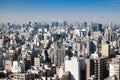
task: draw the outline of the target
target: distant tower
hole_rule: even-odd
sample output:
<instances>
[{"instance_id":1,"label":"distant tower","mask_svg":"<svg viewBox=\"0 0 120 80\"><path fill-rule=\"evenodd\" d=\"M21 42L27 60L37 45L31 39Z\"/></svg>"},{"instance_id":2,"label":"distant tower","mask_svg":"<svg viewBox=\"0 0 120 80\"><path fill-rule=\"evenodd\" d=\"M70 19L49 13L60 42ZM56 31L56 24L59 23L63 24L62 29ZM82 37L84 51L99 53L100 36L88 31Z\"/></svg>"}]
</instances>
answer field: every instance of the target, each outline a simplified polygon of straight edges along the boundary
<instances>
[{"instance_id":1,"label":"distant tower","mask_svg":"<svg viewBox=\"0 0 120 80\"><path fill-rule=\"evenodd\" d=\"M87 22L84 22L83 26L84 26L85 29L88 25Z\"/></svg>"},{"instance_id":2,"label":"distant tower","mask_svg":"<svg viewBox=\"0 0 120 80\"><path fill-rule=\"evenodd\" d=\"M113 22L111 22L109 26L112 28L113 26Z\"/></svg>"}]
</instances>

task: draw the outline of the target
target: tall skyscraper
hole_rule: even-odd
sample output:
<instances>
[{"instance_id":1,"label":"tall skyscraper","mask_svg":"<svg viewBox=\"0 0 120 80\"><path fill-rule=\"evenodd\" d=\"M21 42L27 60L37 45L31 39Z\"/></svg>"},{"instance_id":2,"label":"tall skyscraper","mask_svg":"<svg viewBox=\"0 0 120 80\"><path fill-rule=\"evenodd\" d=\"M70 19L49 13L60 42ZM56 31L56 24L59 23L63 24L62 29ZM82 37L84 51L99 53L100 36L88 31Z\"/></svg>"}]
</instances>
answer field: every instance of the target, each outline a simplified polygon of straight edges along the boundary
<instances>
[{"instance_id":1,"label":"tall skyscraper","mask_svg":"<svg viewBox=\"0 0 120 80\"><path fill-rule=\"evenodd\" d=\"M59 42L55 43L55 47L54 60L54 64L59 67L60 66L64 63L65 54L65 50L62 44L62 42L57 41Z\"/></svg>"}]
</instances>

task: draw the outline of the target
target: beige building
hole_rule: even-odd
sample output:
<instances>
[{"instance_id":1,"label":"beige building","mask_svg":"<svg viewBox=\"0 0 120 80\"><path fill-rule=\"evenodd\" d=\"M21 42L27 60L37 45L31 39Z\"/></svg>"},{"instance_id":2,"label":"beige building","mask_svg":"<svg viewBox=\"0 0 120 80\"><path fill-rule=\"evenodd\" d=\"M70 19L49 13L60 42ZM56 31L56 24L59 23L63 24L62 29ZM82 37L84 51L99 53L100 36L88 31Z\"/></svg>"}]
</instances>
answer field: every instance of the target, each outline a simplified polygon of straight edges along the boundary
<instances>
[{"instance_id":1,"label":"beige building","mask_svg":"<svg viewBox=\"0 0 120 80\"><path fill-rule=\"evenodd\" d=\"M111 56L110 55L110 45L108 44L102 44L102 56L107 57Z\"/></svg>"},{"instance_id":2,"label":"beige building","mask_svg":"<svg viewBox=\"0 0 120 80\"><path fill-rule=\"evenodd\" d=\"M90 72L91 74L90 64L90 59L85 59L86 69L85 68L86 72L86 77L85 75L86 79L86 80L90 80L89 79L91 76Z\"/></svg>"},{"instance_id":3,"label":"beige building","mask_svg":"<svg viewBox=\"0 0 120 80\"><path fill-rule=\"evenodd\" d=\"M10 71L12 66L12 61L10 60L6 60L5 69L6 70Z\"/></svg>"}]
</instances>

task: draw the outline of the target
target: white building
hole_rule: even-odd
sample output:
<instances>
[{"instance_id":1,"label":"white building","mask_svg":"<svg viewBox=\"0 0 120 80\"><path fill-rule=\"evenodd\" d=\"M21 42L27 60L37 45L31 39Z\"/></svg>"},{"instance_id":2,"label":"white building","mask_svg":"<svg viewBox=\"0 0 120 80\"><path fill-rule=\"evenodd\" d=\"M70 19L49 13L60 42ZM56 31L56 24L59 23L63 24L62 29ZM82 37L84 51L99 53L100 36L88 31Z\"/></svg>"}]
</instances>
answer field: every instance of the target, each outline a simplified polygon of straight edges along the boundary
<instances>
[{"instance_id":1,"label":"white building","mask_svg":"<svg viewBox=\"0 0 120 80\"><path fill-rule=\"evenodd\" d=\"M109 63L110 69L109 76L116 76L117 80L120 80L120 63L111 63L110 65Z\"/></svg>"},{"instance_id":2,"label":"white building","mask_svg":"<svg viewBox=\"0 0 120 80\"><path fill-rule=\"evenodd\" d=\"M22 61L18 62L19 61L13 61L13 65L11 69L11 72L16 73L24 72L25 70L25 65Z\"/></svg>"},{"instance_id":3,"label":"white building","mask_svg":"<svg viewBox=\"0 0 120 80\"><path fill-rule=\"evenodd\" d=\"M65 60L65 72L70 71L72 75L71 80L80 80L80 62L78 58L76 57L72 57L71 60Z\"/></svg>"},{"instance_id":4,"label":"white building","mask_svg":"<svg viewBox=\"0 0 120 80\"><path fill-rule=\"evenodd\" d=\"M38 68L40 67L41 62L40 57L34 57L34 66Z\"/></svg>"}]
</instances>

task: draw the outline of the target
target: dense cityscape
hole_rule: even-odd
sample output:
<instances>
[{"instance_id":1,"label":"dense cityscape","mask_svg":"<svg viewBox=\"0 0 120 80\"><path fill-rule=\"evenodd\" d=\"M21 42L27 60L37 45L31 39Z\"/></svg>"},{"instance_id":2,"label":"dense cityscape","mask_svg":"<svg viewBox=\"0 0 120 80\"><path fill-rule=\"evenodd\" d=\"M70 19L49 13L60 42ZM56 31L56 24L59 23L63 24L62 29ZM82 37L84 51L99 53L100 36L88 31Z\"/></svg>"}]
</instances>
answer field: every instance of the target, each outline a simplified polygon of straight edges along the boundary
<instances>
[{"instance_id":1,"label":"dense cityscape","mask_svg":"<svg viewBox=\"0 0 120 80\"><path fill-rule=\"evenodd\" d=\"M61 22L57 21L54 21L49 24L46 22L33 22L29 21L28 23L24 24L2 23L0 23L0 80L120 80L120 25L117 25L111 22L110 24L106 25L99 23L92 22L89 24L86 22L81 22L69 23L66 21Z\"/></svg>"}]
</instances>

